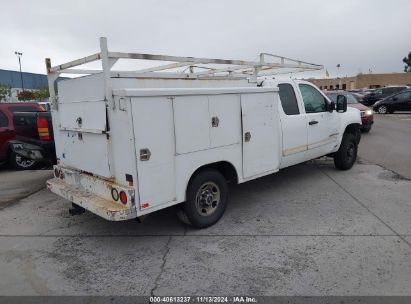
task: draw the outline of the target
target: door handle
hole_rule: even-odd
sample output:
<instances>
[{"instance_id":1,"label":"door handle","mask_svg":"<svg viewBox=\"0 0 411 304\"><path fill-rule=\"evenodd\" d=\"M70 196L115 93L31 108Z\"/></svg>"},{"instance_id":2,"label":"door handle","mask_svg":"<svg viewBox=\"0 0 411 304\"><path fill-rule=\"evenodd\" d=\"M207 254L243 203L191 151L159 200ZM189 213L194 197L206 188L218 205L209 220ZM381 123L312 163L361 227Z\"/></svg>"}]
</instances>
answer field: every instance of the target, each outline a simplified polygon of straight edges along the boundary
<instances>
[{"instance_id":1,"label":"door handle","mask_svg":"<svg viewBox=\"0 0 411 304\"><path fill-rule=\"evenodd\" d=\"M318 121L314 120L313 120L309 122L309 125L313 125L318 124Z\"/></svg>"},{"instance_id":2,"label":"door handle","mask_svg":"<svg viewBox=\"0 0 411 304\"><path fill-rule=\"evenodd\" d=\"M251 139L251 133L250 132L246 132L244 135L244 140L245 142L249 142Z\"/></svg>"}]
</instances>

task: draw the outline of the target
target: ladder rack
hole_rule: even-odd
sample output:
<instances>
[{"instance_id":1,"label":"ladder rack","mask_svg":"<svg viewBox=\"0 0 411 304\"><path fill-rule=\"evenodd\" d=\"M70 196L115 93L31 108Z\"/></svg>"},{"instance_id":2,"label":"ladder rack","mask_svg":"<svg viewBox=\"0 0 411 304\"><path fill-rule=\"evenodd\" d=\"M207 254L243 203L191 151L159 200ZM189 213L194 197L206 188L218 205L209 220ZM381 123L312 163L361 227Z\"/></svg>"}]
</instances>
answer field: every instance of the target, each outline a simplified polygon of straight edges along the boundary
<instances>
[{"instance_id":1,"label":"ladder rack","mask_svg":"<svg viewBox=\"0 0 411 304\"><path fill-rule=\"evenodd\" d=\"M46 57L46 65L49 84L50 98L53 102L56 96L54 87L54 83L60 74L80 74L78 75L103 73L104 77L106 97L107 101L113 98L110 86L110 78L139 78L162 79L247 79L251 82L257 82L257 78L261 76L268 76L282 74L318 70L324 69L322 65L315 64L276 55L265 53L260 53L258 61L250 61L226 59L199 58L193 57L173 56L136 53L114 52L108 51L107 40L105 37L100 37L100 52L56 66L51 66L51 60ZM171 62L157 66L133 71L117 71L111 70L113 66L120 59L132 59L162 61ZM98 60L102 60L102 69L98 70L72 69L75 67L93 62ZM185 68L182 72L175 70Z\"/></svg>"}]
</instances>

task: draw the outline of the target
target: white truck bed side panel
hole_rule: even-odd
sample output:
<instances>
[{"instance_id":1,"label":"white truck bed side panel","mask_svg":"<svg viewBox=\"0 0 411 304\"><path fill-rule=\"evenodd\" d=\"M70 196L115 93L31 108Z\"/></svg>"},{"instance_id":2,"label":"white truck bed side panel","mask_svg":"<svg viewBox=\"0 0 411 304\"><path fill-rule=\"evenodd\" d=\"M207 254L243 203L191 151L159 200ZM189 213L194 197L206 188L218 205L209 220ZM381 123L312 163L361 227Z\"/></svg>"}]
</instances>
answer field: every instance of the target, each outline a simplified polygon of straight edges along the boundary
<instances>
[{"instance_id":1,"label":"white truck bed side panel","mask_svg":"<svg viewBox=\"0 0 411 304\"><path fill-rule=\"evenodd\" d=\"M278 94L270 93L262 93L260 94L242 94L241 99L243 130L243 177L248 178L269 171L278 170L280 162L280 157L279 153L280 143L278 108L277 106L278 98ZM249 140L245 140L247 132L251 136Z\"/></svg>"},{"instance_id":2,"label":"white truck bed side panel","mask_svg":"<svg viewBox=\"0 0 411 304\"><path fill-rule=\"evenodd\" d=\"M174 133L172 109L172 102L165 97L138 97L131 100L135 139L136 145L138 176L138 185L140 200L140 211L148 202L148 209L167 202L176 200L175 185L175 150ZM149 149L151 154L150 159L145 161L140 160L140 149Z\"/></svg>"},{"instance_id":3,"label":"white truck bed side panel","mask_svg":"<svg viewBox=\"0 0 411 304\"><path fill-rule=\"evenodd\" d=\"M210 146L210 133L209 129L211 125L211 120L209 119L208 100L207 96L176 96L173 101L176 144L176 150L177 154L181 154L208 149Z\"/></svg>"}]
</instances>

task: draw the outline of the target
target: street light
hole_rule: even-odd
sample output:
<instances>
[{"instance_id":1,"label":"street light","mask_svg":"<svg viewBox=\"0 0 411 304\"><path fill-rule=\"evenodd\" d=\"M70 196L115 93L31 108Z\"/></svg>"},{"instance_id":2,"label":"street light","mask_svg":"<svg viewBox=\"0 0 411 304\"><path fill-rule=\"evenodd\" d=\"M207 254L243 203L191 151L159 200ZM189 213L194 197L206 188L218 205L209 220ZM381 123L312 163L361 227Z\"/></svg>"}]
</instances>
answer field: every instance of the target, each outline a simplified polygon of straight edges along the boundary
<instances>
[{"instance_id":1,"label":"street light","mask_svg":"<svg viewBox=\"0 0 411 304\"><path fill-rule=\"evenodd\" d=\"M20 71L20 75L21 81L22 89L24 92L24 85L22 72L21 65L21 57L23 54L23 53L16 51L15 50L15 54L18 58Z\"/></svg>"},{"instance_id":2,"label":"street light","mask_svg":"<svg viewBox=\"0 0 411 304\"><path fill-rule=\"evenodd\" d=\"M341 87L341 78L339 76L340 72L339 74L340 70L341 64L337 64L336 68L337 66L337 77L339 80L339 85L338 83L339 89L339 90L343 89Z\"/></svg>"}]
</instances>

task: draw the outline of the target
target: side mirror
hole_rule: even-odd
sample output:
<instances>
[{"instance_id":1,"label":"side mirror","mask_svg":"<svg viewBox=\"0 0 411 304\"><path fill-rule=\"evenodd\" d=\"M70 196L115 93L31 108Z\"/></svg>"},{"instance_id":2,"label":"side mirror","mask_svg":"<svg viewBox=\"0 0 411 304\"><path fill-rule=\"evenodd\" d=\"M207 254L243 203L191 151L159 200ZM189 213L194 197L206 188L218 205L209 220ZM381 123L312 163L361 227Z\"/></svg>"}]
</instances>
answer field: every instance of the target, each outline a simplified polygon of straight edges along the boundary
<instances>
[{"instance_id":1,"label":"side mirror","mask_svg":"<svg viewBox=\"0 0 411 304\"><path fill-rule=\"evenodd\" d=\"M332 102L327 103L327 109L329 112L333 112L336 108L336 106L335 102L331 101Z\"/></svg>"},{"instance_id":2,"label":"side mirror","mask_svg":"<svg viewBox=\"0 0 411 304\"><path fill-rule=\"evenodd\" d=\"M337 97L337 101L336 108L337 112L342 113L347 111L347 100L346 96L342 95L338 95Z\"/></svg>"},{"instance_id":3,"label":"side mirror","mask_svg":"<svg viewBox=\"0 0 411 304\"><path fill-rule=\"evenodd\" d=\"M398 99L398 97L393 97L392 99L393 101L397 101Z\"/></svg>"}]
</instances>

